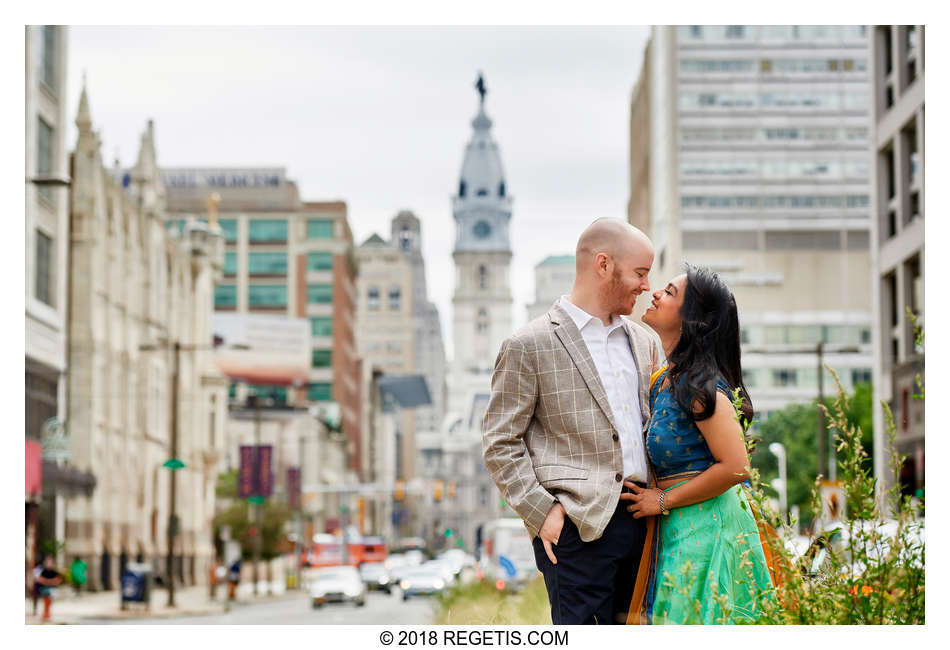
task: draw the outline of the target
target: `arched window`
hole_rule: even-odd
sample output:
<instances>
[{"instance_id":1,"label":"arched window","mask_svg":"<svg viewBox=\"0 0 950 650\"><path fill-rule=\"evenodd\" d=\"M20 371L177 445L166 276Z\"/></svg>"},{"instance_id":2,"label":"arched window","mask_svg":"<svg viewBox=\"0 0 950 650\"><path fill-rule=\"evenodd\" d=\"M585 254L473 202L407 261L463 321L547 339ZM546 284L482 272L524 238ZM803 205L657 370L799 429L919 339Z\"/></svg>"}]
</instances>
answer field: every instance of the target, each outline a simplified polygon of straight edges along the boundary
<instances>
[{"instance_id":1,"label":"arched window","mask_svg":"<svg viewBox=\"0 0 950 650\"><path fill-rule=\"evenodd\" d=\"M499 185L499 197L505 197L505 192L506 190L504 181L501 181Z\"/></svg>"},{"instance_id":2,"label":"arched window","mask_svg":"<svg viewBox=\"0 0 950 650\"><path fill-rule=\"evenodd\" d=\"M459 189L459 195L460 199L465 197L466 189L466 184L464 180L460 180Z\"/></svg>"},{"instance_id":3,"label":"arched window","mask_svg":"<svg viewBox=\"0 0 950 650\"><path fill-rule=\"evenodd\" d=\"M484 308L479 308L478 313L476 320L476 332L480 334L487 333L489 326L489 322L487 310Z\"/></svg>"},{"instance_id":4,"label":"arched window","mask_svg":"<svg viewBox=\"0 0 950 650\"><path fill-rule=\"evenodd\" d=\"M488 196L489 193L487 189L483 188L481 188L477 190L477 196Z\"/></svg>"},{"instance_id":5,"label":"arched window","mask_svg":"<svg viewBox=\"0 0 950 650\"><path fill-rule=\"evenodd\" d=\"M379 290L376 286L368 288L367 299L367 303L368 309L373 310L379 309L380 303L380 295Z\"/></svg>"},{"instance_id":6,"label":"arched window","mask_svg":"<svg viewBox=\"0 0 950 650\"><path fill-rule=\"evenodd\" d=\"M488 283L487 272L487 268L483 265L479 265L478 270L478 278L479 288L483 290L487 288Z\"/></svg>"},{"instance_id":7,"label":"arched window","mask_svg":"<svg viewBox=\"0 0 950 650\"><path fill-rule=\"evenodd\" d=\"M400 310L401 294L400 287L394 285L389 291L389 309L396 311Z\"/></svg>"},{"instance_id":8,"label":"arched window","mask_svg":"<svg viewBox=\"0 0 950 650\"><path fill-rule=\"evenodd\" d=\"M411 241L411 235L408 226L403 226L399 234L399 245L401 250L406 251L410 251Z\"/></svg>"}]
</instances>

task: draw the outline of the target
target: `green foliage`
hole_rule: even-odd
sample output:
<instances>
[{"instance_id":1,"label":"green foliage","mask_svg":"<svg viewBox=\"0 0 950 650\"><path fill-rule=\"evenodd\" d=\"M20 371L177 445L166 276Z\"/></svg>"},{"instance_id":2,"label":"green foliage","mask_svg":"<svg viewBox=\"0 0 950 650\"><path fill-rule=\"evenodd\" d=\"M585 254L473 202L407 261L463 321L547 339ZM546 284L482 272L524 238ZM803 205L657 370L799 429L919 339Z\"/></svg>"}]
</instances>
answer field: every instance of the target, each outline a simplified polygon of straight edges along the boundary
<instances>
[{"instance_id":1,"label":"green foliage","mask_svg":"<svg viewBox=\"0 0 950 650\"><path fill-rule=\"evenodd\" d=\"M523 625L551 625L550 607L543 579L540 575L518 592L500 591L489 580L481 580L465 585L454 585L438 598L437 624L465 625L469 624L492 625L514 624Z\"/></svg>"},{"instance_id":2,"label":"green foliage","mask_svg":"<svg viewBox=\"0 0 950 650\"><path fill-rule=\"evenodd\" d=\"M231 530L231 537L240 543L243 557L248 560L253 556L254 546L254 538L249 534L253 524L250 519L250 507L245 499L237 500L237 471L219 474L216 490L217 497L230 505L214 517L215 537L219 537L221 526L229 526ZM256 526L261 536L261 558L267 560L278 556L278 545L284 540L286 525L292 514L286 504L269 498L264 504L257 506L259 522Z\"/></svg>"},{"instance_id":3,"label":"green foliage","mask_svg":"<svg viewBox=\"0 0 950 650\"><path fill-rule=\"evenodd\" d=\"M785 445L787 453L788 497L789 506L798 505L804 512L810 500L812 484L817 472L817 439L818 407L816 400L810 404L794 404L773 413L758 429L758 443L751 457L751 465L759 469L762 483L767 486L778 474L777 459L767 450L770 443L779 442ZM873 449L872 387L870 383L857 384L854 393L844 405L845 418L849 426L860 428L862 448L867 452ZM873 470L873 457L868 453L863 458L863 467L869 471ZM832 408L837 400L828 396L824 401L825 408Z\"/></svg>"},{"instance_id":4,"label":"green foliage","mask_svg":"<svg viewBox=\"0 0 950 650\"><path fill-rule=\"evenodd\" d=\"M782 541L792 535L792 531L771 508L761 488L758 472L751 470L753 506L780 534L766 538L780 577L773 600L763 593L761 601L763 614L757 622L764 624L923 624L925 620L924 538L920 504L900 494L899 484L882 494L868 466L862 430L849 415L854 408L833 372L838 388L837 397L827 410L829 429L834 430L840 470L839 477L846 496L847 510L844 520L824 523L811 539L808 551L801 558L792 553ZM890 447L890 463L896 474L904 460L895 450L896 429L889 408L884 404ZM815 519L820 522L821 510L819 483L817 479L812 487L810 508Z\"/></svg>"}]
</instances>

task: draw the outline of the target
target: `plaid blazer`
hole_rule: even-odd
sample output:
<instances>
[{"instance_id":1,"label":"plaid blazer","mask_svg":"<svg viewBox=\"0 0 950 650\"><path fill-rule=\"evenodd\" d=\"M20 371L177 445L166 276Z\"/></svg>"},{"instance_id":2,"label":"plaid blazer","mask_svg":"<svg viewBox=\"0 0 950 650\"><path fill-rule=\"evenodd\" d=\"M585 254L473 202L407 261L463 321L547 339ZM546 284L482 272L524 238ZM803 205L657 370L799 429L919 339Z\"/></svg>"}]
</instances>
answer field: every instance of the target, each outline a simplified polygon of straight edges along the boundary
<instances>
[{"instance_id":1,"label":"plaid blazer","mask_svg":"<svg viewBox=\"0 0 950 650\"><path fill-rule=\"evenodd\" d=\"M606 392L579 329L566 311L556 304L547 314L527 324L503 343L496 360L491 382L491 394L483 424L483 455L488 471L505 499L523 519L532 538L537 535L557 496L585 542L599 539L615 510L621 492L623 465L621 447ZM658 340L637 323L623 319L638 372L640 404L644 431L649 419L649 383L652 371L660 366L663 354Z\"/></svg>"}]
</instances>

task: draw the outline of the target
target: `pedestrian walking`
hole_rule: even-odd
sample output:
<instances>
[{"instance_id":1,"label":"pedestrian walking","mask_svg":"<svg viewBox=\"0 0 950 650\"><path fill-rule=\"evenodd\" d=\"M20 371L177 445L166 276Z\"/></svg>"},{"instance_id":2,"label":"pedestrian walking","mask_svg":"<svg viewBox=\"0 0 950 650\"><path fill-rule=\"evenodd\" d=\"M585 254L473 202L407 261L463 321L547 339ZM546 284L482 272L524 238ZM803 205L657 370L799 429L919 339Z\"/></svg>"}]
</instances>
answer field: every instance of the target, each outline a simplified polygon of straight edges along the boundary
<instances>
[{"instance_id":1,"label":"pedestrian walking","mask_svg":"<svg viewBox=\"0 0 950 650\"><path fill-rule=\"evenodd\" d=\"M63 577L57 570L55 566L55 561L53 555L48 555L44 560L42 570L36 580L40 586L39 595L43 598L44 608L42 619L44 622L50 620L50 611L53 598L55 594L55 588L62 583Z\"/></svg>"},{"instance_id":2,"label":"pedestrian walking","mask_svg":"<svg viewBox=\"0 0 950 650\"><path fill-rule=\"evenodd\" d=\"M70 576L76 595L79 596L87 578L87 565L80 556L76 556L70 566Z\"/></svg>"},{"instance_id":3,"label":"pedestrian walking","mask_svg":"<svg viewBox=\"0 0 950 650\"><path fill-rule=\"evenodd\" d=\"M43 565L42 560L38 560L32 570L31 573L32 584L31 589L33 605L33 611L32 609L33 616L37 616L38 603L40 596L40 588L41 586L38 579L43 569Z\"/></svg>"},{"instance_id":4,"label":"pedestrian walking","mask_svg":"<svg viewBox=\"0 0 950 650\"><path fill-rule=\"evenodd\" d=\"M227 575L229 585L228 594L228 600L233 602L236 598L236 590L240 579L241 565L241 558L239 555L234 561L229 568L228 577Z\"/></svg>"}]
</instances>

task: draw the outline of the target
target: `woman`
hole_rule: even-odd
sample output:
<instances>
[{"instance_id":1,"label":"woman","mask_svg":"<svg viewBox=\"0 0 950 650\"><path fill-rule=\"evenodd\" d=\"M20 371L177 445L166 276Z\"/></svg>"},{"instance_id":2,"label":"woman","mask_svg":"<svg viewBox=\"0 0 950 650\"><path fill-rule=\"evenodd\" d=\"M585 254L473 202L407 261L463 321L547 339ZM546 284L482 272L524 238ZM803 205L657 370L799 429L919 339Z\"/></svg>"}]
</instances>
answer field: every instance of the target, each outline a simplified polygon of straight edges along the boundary
<instances>
[{"instance_id":1,"label":"woman","mask_svg":"<svg viewBox=\"0 0 950 650\"><path fill-rule=\"evenodd\" d=\"M738 388L743 399L742 416L749 423L754 413L742 380L738 318L734 296L721 279L704 267L687 266L687 271L653 294L654 298L642 320L659 334L669 365L655 374L651 385L651 417L647 433L647 448L658 486L646 489L627 483L633 493L622 494L635 518L659 515L657 545L641 612L649 623L736 623L755 620L762 598L771 598L772 585L755 520L740 484L748 478L745 440L731 400L731 390Z\"/></svg>"},{"instance_id":2,"label":"woman","mask_svg":"<svg viewBox=\"0 0 950 650\"><path fill-rule=\"evenodd\" d=\"M64 577L55 569L55 560L52 555L47 555L43 562L43 568L37 578L37 582L40 586L39 592L44 604L44 609L42 619L45 622L50 620L52 599L55 592L55 588L62 583Z\"/></svg>"}]
</instances>

